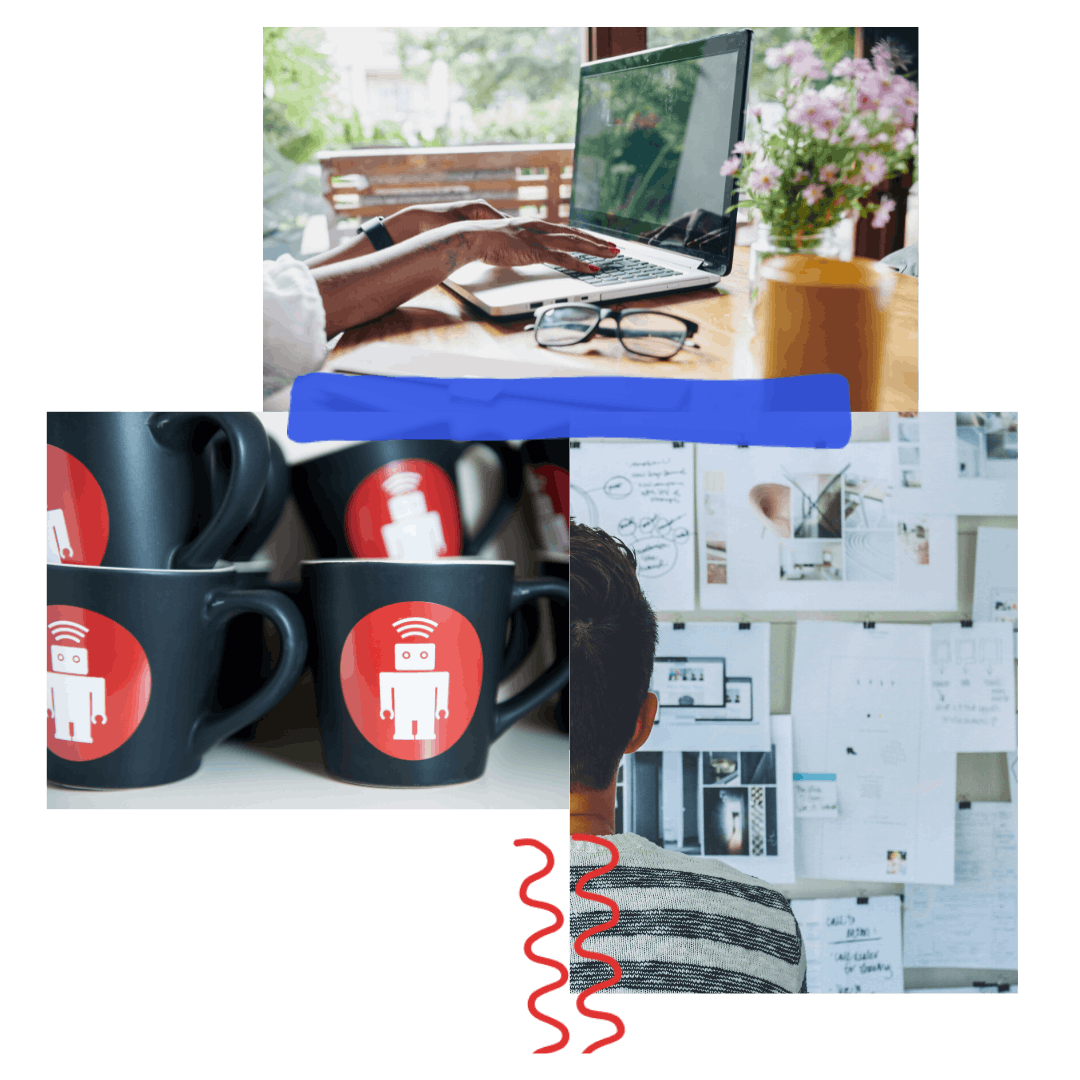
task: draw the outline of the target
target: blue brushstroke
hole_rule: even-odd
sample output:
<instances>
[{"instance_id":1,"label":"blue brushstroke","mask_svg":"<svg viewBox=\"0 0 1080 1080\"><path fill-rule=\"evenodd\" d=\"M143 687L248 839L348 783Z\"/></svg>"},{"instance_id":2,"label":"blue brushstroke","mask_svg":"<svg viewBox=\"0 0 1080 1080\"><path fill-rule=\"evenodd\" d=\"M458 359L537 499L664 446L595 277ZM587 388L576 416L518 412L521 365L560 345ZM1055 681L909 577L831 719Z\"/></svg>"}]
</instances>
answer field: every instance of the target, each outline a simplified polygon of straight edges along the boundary
<instances>
[{"instance_id":1,"label":"blue brushstroke","mask_svg":"<svg viewBox=\"0 0 1080 1080\"><path fill-rule=\"evenodd\" d=\"M851 428L848 385L843 375L821 374L769 380L694 380L623 377L580 377L513 379L447 379L315 373L299 377L293 385L288 435L299 442L333 439L374 440L400 438L491 439L626 437L744 445L840 448L848 443Z\"/></svg>"}]
</instances>

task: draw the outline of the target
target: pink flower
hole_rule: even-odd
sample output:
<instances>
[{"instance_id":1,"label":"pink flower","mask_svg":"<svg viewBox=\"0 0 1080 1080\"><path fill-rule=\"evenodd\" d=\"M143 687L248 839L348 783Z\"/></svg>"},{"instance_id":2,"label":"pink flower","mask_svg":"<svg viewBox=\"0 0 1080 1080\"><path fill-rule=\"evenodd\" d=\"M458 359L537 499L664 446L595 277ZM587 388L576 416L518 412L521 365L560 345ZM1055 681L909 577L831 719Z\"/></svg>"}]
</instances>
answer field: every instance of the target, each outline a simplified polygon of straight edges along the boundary
<instances>
[{"instance_id":1,"label":"pink flower","mask_svg":"<svg viewBox=\"0 0 1080 1080\"><path fill-rule=\"evenodd\" d=\"M836 78L845 78L868 74L873 70L869 61L865 59L853 60L845 57L835 65L831 75Z\"/></svg>"},{"instance_id":2,"label":"pink flower","mask_svg":"<svg viewBox=\"0 0 1080 1080\"><path fill-rule=\"evenodd\" d=\"M887 174L887 161L881 154L860 152L857 156L862 163L860 175L861 182L873 186L884 180Z\"/></svg>"},{"instance_id":3,"label":"pink flower","mask_svg":"<svg viewBox=\"0 0 1080 1080\"><path fill-rule=\"evenodd\" d=\"M835 163L828 163L819 169L819 179L825 183L833 183L837 180L840 171L839 166Z\"/></svg>"},{"instance_id":4,"label":"pink flower","mask_svg":"<svg viewBox=\"0 0 1080 1080\"><path fill-rule=\"evenodd\" d=\"M883 93L879 77L875 72L859 77L856 81L856 106L861 111L874 111L881 105Z\"/></svg>"},{"instance_id":5,"label":"pink flower","mask_svg":"<svg viewBox=\"0 0 1080 1080\"><path fill-rule=\"evenodd\" d=\"M825 134L817 137L825 138L832 129L838 125L842 118L842 114L835 103L816 91L808 90L799 96L789 111L788 119L794 124L809 124L814 128L825 128Z\"/></svg>"},{"instance_id":6,"label":"pink flower","mask_svg":"<svg viewBox=\"0 0 1080 1080\"><path fill-rule=\"evenodd\" d=\"M822 198L824 197L825 191L824 185L820 184L810 184L803 189L801 193L802 197L808 204L812 206Z\"/></svg>"},{"instance_id":7,"label":"pink flower","mask_svg":"<svg viewBox=\"0 0 1080 1080\"><path fill-rule=\"evenodd\" d=\"M793 60L791 64L792 74L797 77L804 77L813 80L820 80L828 77L822 61L811 53Z\"/></svg>"},{"instance_id":8,"label":"pink flower","mask_svg":"<svg viewBox=\"0 0 1080 1080\"><path fill-rule=\"evenodd\" d=\"M794 172L792 178L793 182L798 183L809 179L810 174L808 170L804 168L800 168Z\"/></svg>"},{"instance_id":9,"label":"pink flower","mask_svg":"<svg viewBox=\"0 0 1080 1080\"><path fill-rule=\"evenodd\" d=\"M870 145L876 146L877 145L881 145L889 141L889 135L885 132L881 132L870 138Z\"/></svg>"},{"instance_id":10,"label":"pink flower","mask_svg":"<svg viewBox=\"0 0 1080 1080\"><path fill-rule=\"evenodd\" d=\"M786 64L790 64L804 60L807 57L813 55L813 47L810 42L802 39L798 39L787 43L781 47L782 62Z\"/></svg>"},{"instance_id":11,"label":"pink flower","mask_svg":"<svg viewBox=\"0 0 1080 1080\"><path fill-rule=\"evenodd\" d=\"M750 112L752 116L756 119L760 120L763 114L763 107L759 104L751 107Z\"/></svg>"},{"instance_id":12,"label":"pink flower","mask_svg":"<svg viewBox=\"0 0 1080 1080\"><path fill-rule=\"evenodd\" d=\"M849 124L845 134L853 139L857 143L864 143L869 141L869 131L863 122L856 117Z\"/></svg>"},{"instance_id":13,"label":"pink flower","mask_svg":"<svg viewBox=\"0 0 1080 1080\"><path fill-rule=\"evenodd\" d=\"M813 46L806 40L795 40L777 48L766 49L765 60L766 66L770 69L776 69L783 65L791 66L793 75L799 77L826 78L823 66L813 52Z\"/></svg>"},{"instance_id":14,"label":"pink flower","mask_svg":"<svg viewBox=\"0 0 1080 1080\"><path fill-rule=\"evenodd\" d=\"M775 189L779 178L782 174L782 170L772 162L765 160L752 168L748 184L749 191L754 194L766 194Z\"/></svg>"},{"instance_id":15,"label":"pink flower","mask_svg":"<svg viewBox=\"0 0 1080 1080\"><path fill-rule=\"evenodd\" d=\"M887 224L896 205L895 200L885 195L880 201L871 222L872 227L877 228L882 228Z\"/></svg>"},{"instance_id":16,"label":"pink flower","mask_svg":"<svg viewBox=\"0 0 1080 1080\"><path fill-rule=\"evenodd\" d=\"M875 70L881 74L891 74L893 70L893 65L891 51L887 43L883 41L879 41L872 49L871 54Z\"/></svg>"},{"instance_id":17,"label":"pink flower","mask_svg":"<svg viewBox=\"0 0 1080 1080\"><path fill-rule=\"evenodd\" d=\"M733 146L732 151L735 154L751 154L756 152L759 148L754 144L750 142L741 140Z\"/></svg>"},{"instance_id":18,"label":"pink flower","mask_svg":"<svg viewBox=\"0 0 1080 1080\"><path fill-rule=\"evenodd\" d=\"M739 157L734 156L727 159L721 166L719 171L721 176L728 176L733 175L738 172L741 163Z\"/></svg>"},{"instance_id":19,"label":"pink flower","mask_svg":"<svg viewBox=\"0 0 1080 1080\"><path fill-rule=\"evenodd\" d=\"M915 142L915 135L913 129L906 128L899 131L893 139L893 148L897 151L902 151Z\"/></svg>"},{"instance_id":20,"label":"pink flower","mask_svg":"<svg viewBox=\"0 0 1080 1080\"><path fill-rule=\"evenodd\" d=\"M892 90L886 102L893 107L899 123L904 126L911 126L918 111L918 92L913 85L904 80L897 80L905 85L901 88Z\"/></svg>"}]
</instances>

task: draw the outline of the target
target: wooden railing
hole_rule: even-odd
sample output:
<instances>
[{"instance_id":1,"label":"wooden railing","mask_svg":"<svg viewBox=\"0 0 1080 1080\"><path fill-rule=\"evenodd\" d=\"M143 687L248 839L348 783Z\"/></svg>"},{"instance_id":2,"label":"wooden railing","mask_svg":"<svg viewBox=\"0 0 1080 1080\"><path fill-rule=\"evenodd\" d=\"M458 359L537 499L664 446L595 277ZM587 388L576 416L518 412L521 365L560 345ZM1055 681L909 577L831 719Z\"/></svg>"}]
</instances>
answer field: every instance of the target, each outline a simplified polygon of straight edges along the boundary
<instances>
[{"instance_id":1,"label":"wooden railing","mask_svg":"<svg viewBox=\"0 0 1080 1080\"><path fill-rule=\"evenodd\" d=\"M340 241L339 230L354 228L360 220L391 213L410 204L448 202L484 198L496 208L517 213L524 207L537 207L539 214L551 222L568 216L574 144L557 144L470 146L447 148L385 148L319 152L331 245Z\"/></svg>"}]
</instances>

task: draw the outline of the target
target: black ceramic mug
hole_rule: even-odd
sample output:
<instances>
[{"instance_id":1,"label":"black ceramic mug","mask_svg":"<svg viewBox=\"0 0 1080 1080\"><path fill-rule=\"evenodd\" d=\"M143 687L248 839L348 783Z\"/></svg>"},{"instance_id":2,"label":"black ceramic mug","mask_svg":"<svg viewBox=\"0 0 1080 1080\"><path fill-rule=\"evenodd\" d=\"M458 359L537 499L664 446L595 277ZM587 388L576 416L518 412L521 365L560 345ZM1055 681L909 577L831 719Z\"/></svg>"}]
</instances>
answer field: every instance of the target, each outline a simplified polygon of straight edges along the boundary
<instances>
[{"instance_id":1,"label":"black ceramic mug","mask_svg":"<svg viewBox=\"0 0 1080 1080\"><path fill-rule=\"evenodd\" d=\"M290 489L290 470L281 447L273 437L268 436L269 461L264 488L251 517L222 556L227 561L240 564L253 560L280 520ZM212 506L216 512L226 501L232 474L232 447L227 435L223 430L213 437L204 453L205 464L210 477Z\"/></svg>"},{"instance_id":2,"label":"black ceramic mug","mask_svg":"<svg viewBox=\"0 0 1080 1080\"><path fill-rule=\"evenodd\" d=\"M47 717L48 779L54 783L77 788L108 789L151 786L180 780L196 772L204 752L271 708L291 689L302 669L306 651L306 632L300 611L278 591L242 589L232 568L178 571L51 565L47 566ZM223 712L212 709L227 624L237 614L255 611L273 620L281 640L281 653L271 678L247 700Z\"/></svg>"},{"instance_id":3,"label":"black ceramic mug","mask_svg":"<svg viewBox=\"0 0 1080 1080\"><path fill-rule=\"evenodd\" d=\"M526 471L527 506L540 557L548 562L569 562L569 439L564 439L528 440L520 446Z\"/></svg>"},{"instance_id":4,"label":"black ceramic mug","mask_svg":"<svg viewBox=\"0 0 1080 1080\"><path fill-rule=\"evenodd\" d=\"M338 779L379 786L426 786L464 782L482 776L490 745L517 720L567 685L568 661L557 662L530 685L505 702L496 704L496 690L503 671L508 616L523 605L545 596L568 603L568 583L550 579L514 581L514 562L447 557L418 563L373 558L305 561L301 577L312 630L311 654L319 722L327 770Z\"/></svg>"},{"instance_id":5,"label":"black ceramic mug","mask_svg":"<svg viewBox=\"0 0 1080 1080\"><path fill-rule=\"evenodd\" d=\"M183 569L212 567L250 521L265 487L269 462L268 440L261 422L251 413L97 413L48 413L48 563L138 568ZM221 430L229 441L233 466L222 504L213 512L210 481L201 458L208 441Z\"/></svg>"},{"instance_id":6,"label":"black ceramic mug","mask_svg":"<svg viewBox=\"0 0 1080 1080\"><path fill-rule=\"evenodd\" d=\"M560 660L569 656L569 606L552 599L550 606L553 630L554 645L556 658ZM558 728L566 734L569 730L569 690L567 685L561 692L555 710L555 721ZM569 583L569 563L561 562L541 562L542 572L547 576L559 578Z\"/></svg>"},{"instance_id":7,"label":"black ceramic mug","mask_svg":"<svg viewBox=\"0 0 1080 1080\"><path fill-rule=\"evenodd\" d=\"M505 443L486 442L499 456L504 481L495 508L472 540L464 536L455 470L458 460L471 444L442 440L394 440L363 443L295 466L292 472L293 493L321 558L363 557L368 558L421 559L475 554L490 540L519 503L524 487L524 469L520 453Z\"/></svg>"}]
</instances>

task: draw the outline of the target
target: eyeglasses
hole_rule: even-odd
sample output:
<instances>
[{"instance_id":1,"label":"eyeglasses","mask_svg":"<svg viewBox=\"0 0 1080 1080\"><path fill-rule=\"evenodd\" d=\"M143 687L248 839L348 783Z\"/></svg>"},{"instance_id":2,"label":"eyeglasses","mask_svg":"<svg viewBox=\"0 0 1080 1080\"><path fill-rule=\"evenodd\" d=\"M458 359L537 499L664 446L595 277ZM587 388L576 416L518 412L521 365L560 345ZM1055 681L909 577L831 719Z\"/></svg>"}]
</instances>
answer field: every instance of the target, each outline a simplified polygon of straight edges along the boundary
<instances>
[{"instance_id":1,"label":"eyeglasses","mask_svg":"<svg viewBox=\"0 0 1080 1080\"><path fill-rule=\"evenodd\" d=\"M696 344L685 340L697 332L699 327L695 322L660 311L641 309L616 311L589 304L555 304L537 310L535 323L525 329L533 329L537 344L543 347L574 345L583 342L597 334L607 337L617 337L627 353L659 359L667 359L679 352L684 346L698 348ZM614 319L615 327L600 326L601 321Z\"/></svg>"}]
</instances>

